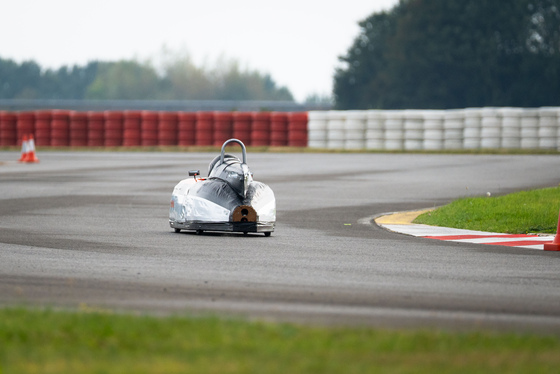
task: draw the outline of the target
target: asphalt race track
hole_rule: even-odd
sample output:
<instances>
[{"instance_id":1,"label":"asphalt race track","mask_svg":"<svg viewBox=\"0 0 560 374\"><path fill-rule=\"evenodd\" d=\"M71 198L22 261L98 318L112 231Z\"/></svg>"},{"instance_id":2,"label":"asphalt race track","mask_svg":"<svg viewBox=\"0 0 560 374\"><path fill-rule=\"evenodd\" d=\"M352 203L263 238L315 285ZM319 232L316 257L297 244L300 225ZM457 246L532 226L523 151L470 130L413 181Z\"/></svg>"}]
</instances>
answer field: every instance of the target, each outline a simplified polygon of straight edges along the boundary
<instances>
[{"instance_id":1,"label":"asphalt race track","mask_svg":"<svg viewBox=\"0 0 560 374\"><path fill-rule=\"evenodd\" d=\"M41 152L39 164L17 164L18 152L0 152L0 305L86 306L155 314L212 312L275 320L325 324L361 324L385 327L435 327L457 329L487 328L503 330L560 333L560 253L525 249L438 241L395 234L371 224L372 218L382 213L438 206L460 197L490 193L494 196L528 188L555 186L560 182L560 155L307 154L250 153L246 156L256 179L272 187L277 199L277 228L270 238L259 235L173 233L168 224L169 200L174 185L192 169L201 169L203 177L214 153Z\"/></svg>"}]
</instances>

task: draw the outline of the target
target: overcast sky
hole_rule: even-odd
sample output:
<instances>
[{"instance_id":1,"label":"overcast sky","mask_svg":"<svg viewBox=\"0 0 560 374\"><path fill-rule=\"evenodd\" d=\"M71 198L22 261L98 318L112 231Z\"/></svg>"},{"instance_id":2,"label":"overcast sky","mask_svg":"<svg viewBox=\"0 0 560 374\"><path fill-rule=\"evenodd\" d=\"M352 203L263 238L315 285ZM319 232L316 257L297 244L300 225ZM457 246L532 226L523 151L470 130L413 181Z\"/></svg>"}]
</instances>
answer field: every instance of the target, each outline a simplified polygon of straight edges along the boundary
<instances>
[{"instance_id":1,"label":"overcast sky","mask_svg":"<svg viewBox=\"0 0 560 374\"><path fill-rule=\"evenodd\" d=\"M0 4L0 57L20 62L32 59L44 67L57 68L63 65L83 65L92 60L112 61L135 58L139 60L156 59L164 47L172 51L188 53L200 67L206 62L214 63L220 56L240 61L242 67L269 74L278 85L288 87L298 101L302 101L310 94L330 95L332 88L332 79L339 55L344 55L359 32L357 22L376 12L391 9L399 0L356 0L334 1L304 0L264 1L252 0L203 0L199 1L181 0L2 0Z\"/></svg>"}]
</instances>

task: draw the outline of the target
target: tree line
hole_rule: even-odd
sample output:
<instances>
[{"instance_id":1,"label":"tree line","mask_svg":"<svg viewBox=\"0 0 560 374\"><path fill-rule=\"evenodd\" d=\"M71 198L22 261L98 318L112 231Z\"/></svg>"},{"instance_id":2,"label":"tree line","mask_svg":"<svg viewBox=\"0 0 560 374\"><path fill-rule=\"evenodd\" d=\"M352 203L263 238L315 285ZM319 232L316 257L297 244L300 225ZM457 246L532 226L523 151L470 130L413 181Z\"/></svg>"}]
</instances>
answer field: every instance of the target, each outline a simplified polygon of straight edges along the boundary
<instances>
[{"instance_id":1,"label":"tree line","mask_svg":"<svg viewBox=\"0 0 560 374\"><path fill-rule=\"evenodd\" d=\"M17 99L134 100L279 100L294 101L291 92L285 87L279 87L270 76L254 70L244 69L234 60L218 59L214 65L209 67L198 67L188 55L165 56L158 69L150 61L123 60L114 62L92 61L85 65L63 66L57 69L44 69L34 61L26 61L19 64L12 60L0 58L0 99Z\"/></svg>"},{"instance_id":2,"label":"tree line","mask_svg":"<svg viewBox=\"0 0 560 374\"><path fill-rule=\"evenodd\" d=\"M341 65L336 71L334 78L334 100L339 109L367 109L371 108L394 109L412 108L437 109L491 106L507 106L528 107L560 105L560 0L460 0L402 0L389 11L374 13L359 23L360 32L345 55L340 57Z\"/></svg>"}]
</instances>

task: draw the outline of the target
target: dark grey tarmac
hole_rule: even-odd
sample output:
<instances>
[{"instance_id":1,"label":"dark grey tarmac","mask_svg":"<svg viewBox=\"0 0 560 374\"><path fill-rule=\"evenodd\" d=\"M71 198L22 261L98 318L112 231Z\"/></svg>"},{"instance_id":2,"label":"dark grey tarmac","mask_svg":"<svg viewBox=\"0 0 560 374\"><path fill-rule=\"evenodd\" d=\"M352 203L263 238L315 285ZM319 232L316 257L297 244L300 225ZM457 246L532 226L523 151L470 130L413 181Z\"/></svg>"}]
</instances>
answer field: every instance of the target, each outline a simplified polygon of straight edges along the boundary
<instances>
[{"instance_id":1,"label":"dark grey tarmac","mask_svg":"<svg viewBox=\"0 0 560 374\"><path fill-rule=\"evenodd\" d=\"M0 152L0 304L106 308L119 311L160 314L177 313L215 313L261 319L307 323L455 329L489 329L560 334L560 254L527 249L435 241L392 233L371 224L372 217L383 213L439 206L464 196L497 195L530 188L557 186L560 181L560 155L322 154L248 153L248 163L256 178L273 188L277 201L277 228L270 238L259 235L173 233L167 222L172 187L192 169L201 169L203 176L214 153L39 152L40 164L17 164L18 152Z\"/></svg>"}]
</instances>

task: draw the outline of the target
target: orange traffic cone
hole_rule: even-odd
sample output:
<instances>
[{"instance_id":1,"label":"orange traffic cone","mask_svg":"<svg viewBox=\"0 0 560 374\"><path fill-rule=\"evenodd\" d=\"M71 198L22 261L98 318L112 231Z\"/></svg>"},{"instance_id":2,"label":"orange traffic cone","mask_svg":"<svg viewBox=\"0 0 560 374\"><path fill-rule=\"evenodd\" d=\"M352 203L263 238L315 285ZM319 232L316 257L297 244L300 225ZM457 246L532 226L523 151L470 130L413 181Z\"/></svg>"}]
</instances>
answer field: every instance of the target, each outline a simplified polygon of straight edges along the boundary
<instances>
[{"instance_id":1,"label":"orange traffic cone","mask_svg":"<svg viewBox=\"0 0 560 374\"><path fill-rule=\"evenodd\" d=\"M31 135L30 133L28 142L29 150L27 154L27 156L24 162L31 163L37 163L40 161L39 160L36 155L36 152L34 140L32 133Z\"/></svg>"},{"instance_id":2,"label":"orange traffic cone","mask_svg":"<svg viewBox=\"0 0 560 374\"><path fill-rule=\"evenodd\" d=\"M25 162L29 148L28 139L27 135L23 135L22 146L21 152L21 156L18 162Z\"/></svg>"},{"instance_id":3,"label":"orange traffic cone","mask_svg":"<svg viewBox=\"0 0 560 374\"><path fill-rule=\"evenodd\" d=\"M560 213L559 216L559 220L558 222L557 233L555 237L552 242L544 244L544 250L547 251L560 251Z\"/></svg>"}]
</instances>

